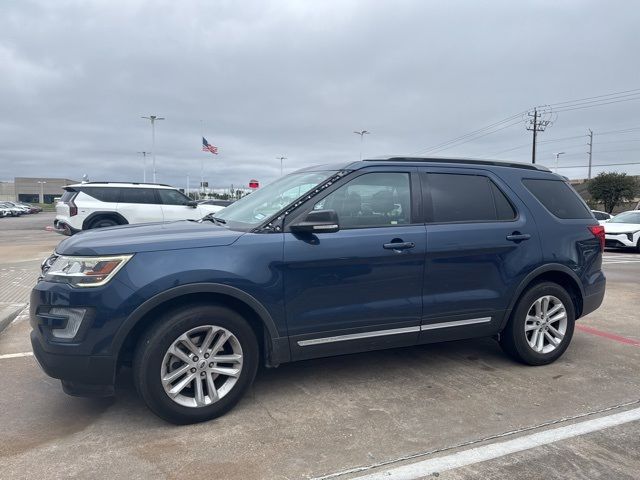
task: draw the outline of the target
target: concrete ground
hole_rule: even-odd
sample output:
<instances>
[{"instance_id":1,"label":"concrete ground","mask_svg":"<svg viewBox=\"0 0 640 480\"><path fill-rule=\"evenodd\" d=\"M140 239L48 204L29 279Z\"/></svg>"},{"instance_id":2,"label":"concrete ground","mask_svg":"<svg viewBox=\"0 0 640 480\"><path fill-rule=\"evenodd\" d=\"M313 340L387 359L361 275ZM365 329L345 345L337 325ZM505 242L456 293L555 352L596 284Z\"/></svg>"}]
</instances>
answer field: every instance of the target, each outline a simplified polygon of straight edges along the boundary
<instances>
[{"instance_id":1,"label":"concrete ground","mask_svg":"<svg viewBox=\"0 0 640 480\"><path fill-rule=\"evenodd\" d=\"M58 382L43 375L30 355L28 318L22 314L0 337L0 366L5 374L0 402L0 478L89 478L168 479L192 477L230 479L354 478L365 475L383 478L419 478L472 479L640 478L640 421L630 421L481 461L484 447L507 451L508 442L547 432L552 436L560 429L635 411L640 407L640 296L636 293L640 274L640 254L607 251L604 268L609 280L605 302L599 310L579 321L571 346L562 358L550 366L532 368L511 362L492 339L479 339L307 361L260 371L252 390L232 412L209 423L180 427L169 425L151 414L137 397L128 371L120 379L115 400L93 400L65 396ZM37 255L45 256L62 237L24 222L25 229L7 230L0 224L0 267L19 264L37 275ZM418 462L453 458L450 467L433 471L427 469L411 477L397 477L395 469ZM476 461L464 464L455 459L471 452ZM14 242L23 247L15 253Z\"/></svg>"}]
</instances>

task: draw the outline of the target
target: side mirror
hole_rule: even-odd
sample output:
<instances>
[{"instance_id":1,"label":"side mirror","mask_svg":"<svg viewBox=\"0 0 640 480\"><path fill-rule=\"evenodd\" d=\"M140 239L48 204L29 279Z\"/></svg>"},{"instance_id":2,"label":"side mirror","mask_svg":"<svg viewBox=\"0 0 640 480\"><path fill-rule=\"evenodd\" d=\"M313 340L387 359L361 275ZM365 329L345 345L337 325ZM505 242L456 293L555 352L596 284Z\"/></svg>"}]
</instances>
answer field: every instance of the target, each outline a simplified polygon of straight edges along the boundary
<instances>
[{"instance_id":1,"label":"side mirror","mask_svg":"<svg viewBox=\"0 0 640 480\"><path fill-rule=\"evenodd\" d=\"M189 207L196 208L198 205L197 201L189 201L186 205Z\"/></svg>"},{"instance_id":2,"label":"side mirror","mask_svg":"<svg viewBox=\"0 0 640 480\"><path fill-rule=\"evenodd\" d=\"M339 231L339 223L337 213L333 210L316 210L308 213L304 220L298 222L290 226L291 231L295 233L331 233Z\"/></svg>"}]
</instances>

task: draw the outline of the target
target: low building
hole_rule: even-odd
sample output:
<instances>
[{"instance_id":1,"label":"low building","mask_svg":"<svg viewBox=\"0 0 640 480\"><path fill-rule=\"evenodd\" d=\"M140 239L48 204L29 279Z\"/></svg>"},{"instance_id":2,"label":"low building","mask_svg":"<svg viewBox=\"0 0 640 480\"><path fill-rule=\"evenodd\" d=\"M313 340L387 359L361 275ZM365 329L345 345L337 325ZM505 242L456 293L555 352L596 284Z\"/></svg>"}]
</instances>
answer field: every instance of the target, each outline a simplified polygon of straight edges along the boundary
<instances>
[{"instance_id":1,"label":"low building","mask_svg":"<svg viewBox=\"0 0 640 480\"><path fill-rule=\"evenodd\" d=\"M15 187L13 182L4 181L0 181L0 201L15 201L16 199L15 191Z\"/></svg>"},{"instance_id":2,"label":"low building","mask_svg":"<svg viewBox=\"0 0 640 480\"><path fill-rule=\"evenodd\" d=\"M74 180L58 178L39 178L17 177L14 180L14 199L18 201L33 203L53 203L55 198L61 197L64 192L63 187L71 184L80 183Z\"/></svg>"}]
</instances>

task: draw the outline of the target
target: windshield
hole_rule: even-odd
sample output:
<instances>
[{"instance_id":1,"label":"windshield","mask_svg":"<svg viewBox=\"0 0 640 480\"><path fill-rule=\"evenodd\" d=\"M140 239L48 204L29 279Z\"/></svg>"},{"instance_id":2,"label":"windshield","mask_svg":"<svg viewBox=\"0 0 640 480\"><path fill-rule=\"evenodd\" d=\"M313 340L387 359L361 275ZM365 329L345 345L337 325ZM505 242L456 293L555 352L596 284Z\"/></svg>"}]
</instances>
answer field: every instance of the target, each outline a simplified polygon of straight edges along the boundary
<instances>
[{"instance_id":1,"label":"windshield","mask_svg":"<svg viewBox=\"0 0 640 480\"><path fill-rule=\"evenodd\" d=\"M260 224L266 219L280 210L333 175L336 171L297 172L283 177L268 185L235 202L216 214L216 218L223 219L230 228L247 229L252 228Z\"/></svg>"},{"instance_id":2,"label":"windshield","mask_svg":"<svg viewBox=\"0 0 640 480\"><path fill-rule=\"evenodd\" d=\"M609 223L627 223L640 224L640 211L635 212L625 212L618 215L609 220Z\"/></svg>"}]
</instances>

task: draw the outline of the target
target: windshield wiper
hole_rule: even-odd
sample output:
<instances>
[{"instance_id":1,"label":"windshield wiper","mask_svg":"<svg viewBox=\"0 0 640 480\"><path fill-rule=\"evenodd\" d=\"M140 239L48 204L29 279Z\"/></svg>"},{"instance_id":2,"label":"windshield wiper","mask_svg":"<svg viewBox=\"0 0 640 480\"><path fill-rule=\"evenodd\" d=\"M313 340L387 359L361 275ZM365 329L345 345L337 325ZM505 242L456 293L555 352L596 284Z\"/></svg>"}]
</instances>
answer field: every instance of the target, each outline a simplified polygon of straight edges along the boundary
<instances>
[{"instance_id":1,"label":"windshield wiper","mask_svg":"<svg viewBox=\"0 0 640 480\"><path fill-rule=\"evenodd\" d=\"M203 221L207 220L212 222L215 224L225 225L226 221L225 220L221 218L215 217L213 213L210 213L205 216L199 220L200 224Z\"/></svg>"}]
</instances>

